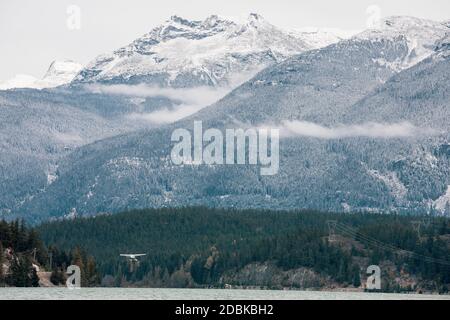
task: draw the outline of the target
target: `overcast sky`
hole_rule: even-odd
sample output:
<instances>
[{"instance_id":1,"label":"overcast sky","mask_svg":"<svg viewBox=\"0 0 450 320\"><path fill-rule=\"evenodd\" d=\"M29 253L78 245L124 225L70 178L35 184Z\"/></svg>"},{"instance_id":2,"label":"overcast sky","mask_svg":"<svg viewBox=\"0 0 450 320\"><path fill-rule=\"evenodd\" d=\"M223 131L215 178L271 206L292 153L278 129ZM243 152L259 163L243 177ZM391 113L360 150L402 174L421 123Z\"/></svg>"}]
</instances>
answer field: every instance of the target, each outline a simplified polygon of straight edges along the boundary
<instances>
[{"instance_id":1,"label":"overcast sky","mask_svg":"<svg viewBox=\"0 0 450 320\"><path fill-rule=\"evenodd\" d=\"M69 59L85 64L99 54L108 52L127 44L175 14L186 18L201 20L212 14L234 17L243 17L252 12L261 14L270 22L276 25L289 28L314 27L327 27L354 30L364 29L368 18L367 8L371 5L377 5L381 11L381 16L408 15L442 21L450 19L450 0L312 0L308 1L298 0L130 0L123 1L101 0L0 0L0 81L6 80L17 74L28 74L42 78L51 61ZM71 29L67 26L68 18L74 17L75 11L68 12L75 4L80 10L80 28ZM76 19L70 19L69 26L77 26Z\"/></svg>"}]
</instances>

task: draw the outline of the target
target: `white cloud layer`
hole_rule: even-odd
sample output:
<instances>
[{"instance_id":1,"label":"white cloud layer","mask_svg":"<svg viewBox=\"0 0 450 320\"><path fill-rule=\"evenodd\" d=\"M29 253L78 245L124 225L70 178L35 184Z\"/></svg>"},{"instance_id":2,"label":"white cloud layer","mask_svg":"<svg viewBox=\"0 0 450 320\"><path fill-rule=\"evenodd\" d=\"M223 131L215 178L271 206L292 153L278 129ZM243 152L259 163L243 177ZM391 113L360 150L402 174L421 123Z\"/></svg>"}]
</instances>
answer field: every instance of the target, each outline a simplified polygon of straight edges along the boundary
<instances>
[{"instance_id":1,"label":"white cloud layer","mask_svg":"<svg viewBox=\"0 0 450 320\"><path fill-rule=\"evenodd\" d=\"M166 124L174 122L182 119L186 117L195 113L204 107L200 105L188 105L182 104L170 110L166 108L152 112L148 113L132 113L126 116L128 119L149 122L155 124Z\"/></svg>"},{"instance_id":2,"label":"white cloud layer","mask_svg":"<svg viewBox=\"0 0 450 320\"><path fill-rule=\"evenodd\" d=\"M93 92L99 93L128 96L134 98L161 97L165 97L182 103L172 108L165 108L149 113L133 113L128 116L129 119L146 121L155 124L165 124L174 122L191 115L216 102L237 87L251 78L263 68L258 67L253 69L234 74L228 79L228 85L219 87L202 86L190 88L163 88L146 84L130 85L103 85L95 84L86 86L87 89Z\"/></svg>"},{"instance_id":3,"label":"white cloud layer","mask_svg":"<svg viewBox=\"0 0 450 320\"><path fill-rule=\"evenodd\" d=\"M334 139L358 137L379 138L389 139L390 138L407 138L425 136L429 136L439 134L439 131L429 128L424 128L418 127L408 122L403 122L390 124L370 122L357 125L341 125L334 127L327 127L310 122L302 121L282 121L281 131L284 136L301 136L318 138L323 139Z\"/></svg>"},{"instance_id":4,"label":"white cloud layer","mask_svg":"<svg viewBox=\"0 0 450 320\"><path fill-rule=\"evenodd\" d=\"M121 95L140 98L155 97L165 97L182 103L170 109L165 108L149 113L133 113L128 116L130 119L147 121L156 124L160 124L171 123L193 114L205 107L219 100L233 89L229 87L222 87L218 88L203 86L205 87L185 88L162 88L141 84L139 85L91 85L87 88L93 92L108 94Z\"/></svg>"}]
</instances>

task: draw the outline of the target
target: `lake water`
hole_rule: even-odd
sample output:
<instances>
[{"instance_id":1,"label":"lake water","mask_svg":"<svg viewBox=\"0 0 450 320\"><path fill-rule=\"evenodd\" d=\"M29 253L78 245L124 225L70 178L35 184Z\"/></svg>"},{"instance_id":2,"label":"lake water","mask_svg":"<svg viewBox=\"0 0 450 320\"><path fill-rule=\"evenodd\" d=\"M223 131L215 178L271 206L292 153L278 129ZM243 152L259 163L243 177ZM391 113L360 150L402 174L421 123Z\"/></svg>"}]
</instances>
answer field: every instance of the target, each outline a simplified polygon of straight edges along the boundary
<instances>
[{"instance_id":1,"label":"lake water","mask_svg":"<svg viewBox=\"0 0 450 320\"><path fill-rule=\"evenodd\" d=\"M444 300L450 300L450 295L441 296L437 295L426 295L406 294L408 295L373 293L343 292L294 291L250 290L212 289L157 289L145 288L141 289L131 288L86 288L75 290L70 290L66 288L0 288L0 300L93 300L173 300L425 300L435 299Z\"/></svg>"}]
</instances>

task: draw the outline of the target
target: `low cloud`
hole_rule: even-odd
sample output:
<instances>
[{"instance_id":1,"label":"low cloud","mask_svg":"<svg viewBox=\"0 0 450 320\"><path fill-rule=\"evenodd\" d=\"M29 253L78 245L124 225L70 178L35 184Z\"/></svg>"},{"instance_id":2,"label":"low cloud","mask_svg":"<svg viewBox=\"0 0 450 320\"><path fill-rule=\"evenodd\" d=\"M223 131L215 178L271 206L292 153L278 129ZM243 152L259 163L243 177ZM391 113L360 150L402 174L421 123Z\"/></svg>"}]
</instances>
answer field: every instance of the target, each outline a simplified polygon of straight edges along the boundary
<instances>
[{"instance_id":1,"label":"low cloud","mask_svg":"<svg viewBox=\"0 0 450 320\"><path fill-rule=\"evenodd\" d=\"M166 108L147 113L132 113L126 117L136 120L141 120L157 124L171 123L191 115L216 102L237 87L251 78L264 67L260 67L234 74L228 78L228 85L224 85L216 87L208 86L202 86L191 88L176 88L152 86L147 84L129 85L104 85L94 84L86 86L87 90L97 93L126 96L132 98L166 97L177 102L179 104L170 109Z\"/></svg>"},{"instance_id":2,"label":"low cloud","mask_svg":"<svg viewBox=\"0 0 450 320\"><path fill-rule=\"evenodd\" d=\"M281 127L281 133L286 136L302 136L323 139L336 139L357 137L378 138L382 138L386 139L393 138L407 138L425 136L429 136L439 134L439 131L429 128L424 128L418 127L408 122L395 123L390 124L370 122L357 125L341 125L334 127L328 127L305 121L283 121Z\"/></svg>"},{"instance_id":3,"label":"low cloud","mask_svg":"<svg viewBox=\"0 0 450 320\"><path fill-rule=\"evenodd\" d=\"M164 97L175 100L181 101L188 104L200 105L209 104L214 102L221 98L231 90L230 88L217 88L205 86L190 88L163 88L142 84L137 85L91 85L88 87L90 91L100 93L144 98L151 97Z\"/></svg>"},{"instance_id":4,"label":"low cloud","mask_svg":"<svg viewBox=\"0 0 450 320\"><path fill-rule=\"evenodd\" d=\"M106 94L121 95L136 98L161 97L165 97L180 103L172 108L165 108L148 113L134 113L127 116L130 119L146 121L157 124L171 123L193 114L205 107L214 103L226 95L233 88L227 87L223 87L217 88L204 86L192 88L162 88L143 84L139 85L91 85L87 88L93 92Z\"/></svg>"},{"instance_id":5,"label":"low cloud","mask_svg":"<svg viewBox=\"0 0 450 320\"><path fill-rule=\"evenodd\" d=\"M165 124L174 122L182 119L195 113L203 108L202 106L190 105L186 105L182 104L170 110L166 108L152 112L148 113L132 113L127 116L128 119L149 122L155 124Z\"/></svg>"}]
</instances>

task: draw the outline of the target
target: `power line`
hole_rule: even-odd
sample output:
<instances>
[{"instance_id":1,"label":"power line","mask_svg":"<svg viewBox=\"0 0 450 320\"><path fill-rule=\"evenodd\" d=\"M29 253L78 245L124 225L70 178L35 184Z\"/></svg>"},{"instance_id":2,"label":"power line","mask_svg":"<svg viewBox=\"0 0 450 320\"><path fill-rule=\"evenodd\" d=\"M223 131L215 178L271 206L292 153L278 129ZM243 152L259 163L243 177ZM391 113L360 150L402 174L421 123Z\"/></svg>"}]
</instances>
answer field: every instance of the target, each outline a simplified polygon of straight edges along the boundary
<instances>
[{"instance_id":1,"label":"power line","mask_svg":"<svg viewBox=\"0 0 450 320\"><path fill-rule=\"evenodd\" d=\"M401 254L399 253L405 254L413 258L427 262L432 263L442 264L443 265L450 266L450 261L443 260L430 257L407 250L385 243L362 233L354 230L353 228L342 223L335 223L336 230L346 233L356 239L360 238L359 239L373 246L383 249L387 250L392 251L396 254Z\"/></svg>"}]
</instances>

